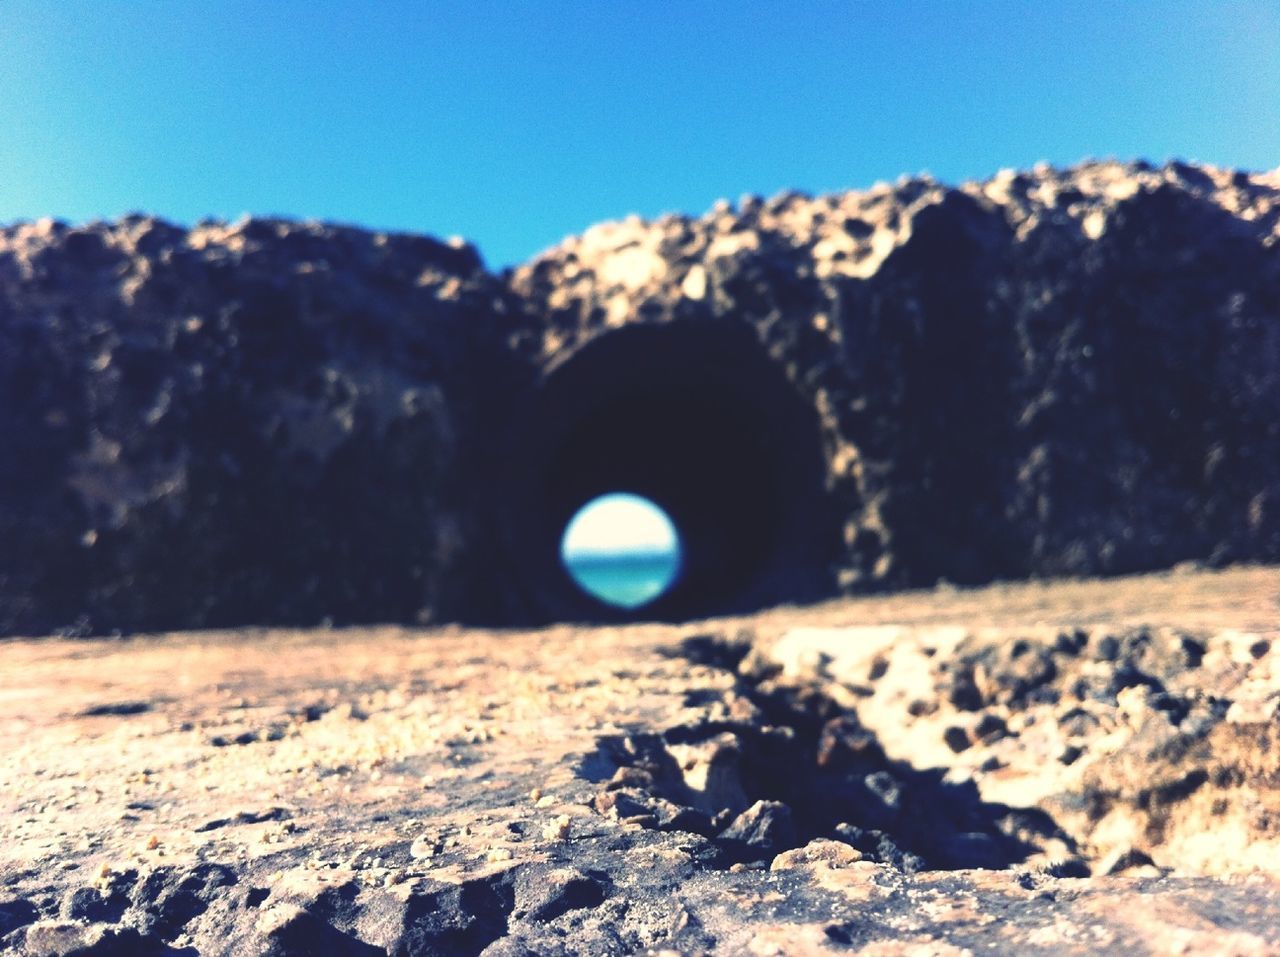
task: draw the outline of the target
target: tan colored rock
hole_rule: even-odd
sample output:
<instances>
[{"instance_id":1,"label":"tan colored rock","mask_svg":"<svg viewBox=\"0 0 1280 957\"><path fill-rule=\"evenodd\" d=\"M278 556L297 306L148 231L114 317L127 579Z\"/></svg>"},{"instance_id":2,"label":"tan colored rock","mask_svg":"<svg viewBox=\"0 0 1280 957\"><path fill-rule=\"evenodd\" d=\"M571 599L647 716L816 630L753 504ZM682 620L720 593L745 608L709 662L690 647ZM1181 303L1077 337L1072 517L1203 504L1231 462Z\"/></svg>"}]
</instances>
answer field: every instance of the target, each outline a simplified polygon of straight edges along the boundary
<instances>
[{"instance_id":1,"label":"tan colored rock","mask_svg":"<svg viewBox=\"0 0 1280 957\"><path fill-rule=\"evenodd\" d=\"M863 854L844 842L822 839L815 839L804 846L780 853L771 861L770 870L778 871L818 865L832 868L846 867L863 859Z\"/></svg>"},{"instance_id":2,"label":"tan colored rock","mask_svg":"<svg viewBox=\"0 0 1280 957\"><path fill-rule=\"evenodd\" d=\"M0 939L10 950L104 940L138 950L182 937L200 951L258 953L289 940L325 953L352 940L404 954L442 952L463 936L471 952L606 952L624 934L631 948L698 953L890 953L1031 952L1271 953L1280 948L1275 728L1233 718L1226 701L1266 701L1274 691L1280 569L1248 569L892 595L678 626L497 632L389 628L171 634L114 641L0 642L0 721L8 745L0 757L0 818L9 826L0 853ZM796 831L793 846L730 867L739 848L724 835L736 816L690 789L680 757L715 762L733 754L738 796L763 810L786 802ZM968 712L953 702L954 684L979 663L991 698ZM1005 721L1005 733L978 735L958 754L941 733L963 719L972 729ZM613 820L604 797L647 804L643 821ZM784 668L796 648L827 656L823 671ZM819 762L822 736L870 741ZM1163 688L1131 693L1137 672ZM1071 763L1058 760L1066 741L1081 750Z\"/></svg>"}]
</instances>

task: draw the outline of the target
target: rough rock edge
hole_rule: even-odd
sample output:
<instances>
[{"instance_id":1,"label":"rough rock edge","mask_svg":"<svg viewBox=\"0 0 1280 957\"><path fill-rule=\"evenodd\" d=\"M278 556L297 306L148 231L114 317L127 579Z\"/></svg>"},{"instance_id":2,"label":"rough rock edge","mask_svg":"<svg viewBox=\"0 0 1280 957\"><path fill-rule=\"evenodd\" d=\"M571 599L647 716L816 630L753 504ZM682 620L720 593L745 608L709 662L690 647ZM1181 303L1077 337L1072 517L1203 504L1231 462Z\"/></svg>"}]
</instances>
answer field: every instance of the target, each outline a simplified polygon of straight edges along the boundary
<instances>
[{"instance_id":1,"label":"rough rock edge","mask_svg":"<svg viewBox=\"0 0 1280 957\"><path fill-rule=\"evenodd\" d=\"M559 630L528 635L351 633L182 636L127 643L8 643L5 658L36 689L55 680L66 697L18 697L30 738L1 765L15 840L6 847L0 920L12 948L194 948L201 953L565 953L660 950L905 952L1002 946L1070 953L1221 950L1265 954L1280 946L1280 889L1275 882L1277 748L1257 731L1276 722L1280 578L1273 568L903 596L707 624L703 629ZM910 808L933 766L976 791L982 806L1038 807L1054 827L1025 818L1019 853L988 862L1002 869L934 870L975 861L936 859L940 847L918 840L919 810L965 819L965 806ZM803 784L825 785L847 773L878 785L850 796L860 820L814 837L819 803ZM1003 811L983 836L966 825L932 829L963 854L1009 850ZM278 788L281 802L199 821L227 801L243 777L240 790ZM185 660L200 676L180 701L168 696ZM948 728L962 727L971 743L958 752L944 740ZM885 818L886 798L899 785L904 812ZM1082 751L1069 765L1059 760L1061 734ZM1117 847L1118 823L1144 841ZM786 827L778 787L795 792ZM778 772L772 781L750 771L767 760ZM639 814L615 814L622 798L642 806ZM1193 835L1219 847L1201 858ZM1099 797L1109 804L1101 817L1087 811ZM105 707L145 699L151 709ZM565 756L547 739L576 742ZM423 764L441 769L419 786ZM1195 788L1164 787L1197 776Z\"/></svg>"},{"instance_id":2,"label":"rough rock edge","mask_svg":"<svg viewBox=\"0 0 1280 957\"><path fill-rule=\"evenodd\" d=\"M0 559L0 634L369 620L535 623L546 610L511 600L523 557L505 552L491 479L512 472L501 437L544 378L620 325L720 321L744 324L816 415L840 546L828 576L840 590L1047 575L1113 574L1201 561L1280 559L1280 243L1280 174L1237 172L1189 164L1088 163L1064 170L1042 167L952 189L925 177L814 199L794 193L718 206L705 216L602 224L502 278L489 276L468 245L319 224L255 219L183 229L145 216L75 227L49 221L0 229L0 435L10 453L0 465L0 536L12 545Z\"/></svg>"}]
</instances>

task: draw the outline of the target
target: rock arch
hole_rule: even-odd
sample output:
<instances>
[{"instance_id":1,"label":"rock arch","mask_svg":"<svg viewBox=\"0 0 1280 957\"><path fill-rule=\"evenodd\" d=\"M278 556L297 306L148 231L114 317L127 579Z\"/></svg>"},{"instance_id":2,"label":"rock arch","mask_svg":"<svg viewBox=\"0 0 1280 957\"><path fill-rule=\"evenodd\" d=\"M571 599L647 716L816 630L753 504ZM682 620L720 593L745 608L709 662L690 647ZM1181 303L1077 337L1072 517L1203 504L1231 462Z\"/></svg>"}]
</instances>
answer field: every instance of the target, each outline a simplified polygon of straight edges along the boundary
<instances>
[{"instance_id":1,"label":"rock arch","mask_svg":"<svg viewBox=\"0 0 1280 957\"><path fill-rule=\"evenodd\" d=\"M583 503L607 491L630 491L652 499L670 514L684 541L683 571L671 589L644 610L646 616L675 619L744 610L830 592L837 529L824 490L825 469L818 418L760 346L749 326L726 320L690 320L659 324L632 324L597 336L549 368L535 402L513 422L506 526L514 587L536 618L581 620L625 617L580 592L558 561L558 544L565 524Z\"/></svg>"},{"instance_id":2,"label":"rock arch","mask_svg":"<svg viewBox=\"0 0 1280 957\"><path fill-rule=\"evenodd\" d=\"M491 274L468 245L326 224L254 219L184 228L143 216L75 227L53 221L0 226L0 565L0 634L385 621L522 625L617 615L584 601L561 570L554 545L569 514L597 489L646 492L670 511L693 549L684 582L644 613L675 619L872 589L1047 575L1115 574L1188 562L1280 560L1280 183L1274 174L1149 164L1087 163L948 187L925 177L821 198L796 194L718 205L702 218L675 215L596 226L506 274Z\"/></svg>"}]
</instances>

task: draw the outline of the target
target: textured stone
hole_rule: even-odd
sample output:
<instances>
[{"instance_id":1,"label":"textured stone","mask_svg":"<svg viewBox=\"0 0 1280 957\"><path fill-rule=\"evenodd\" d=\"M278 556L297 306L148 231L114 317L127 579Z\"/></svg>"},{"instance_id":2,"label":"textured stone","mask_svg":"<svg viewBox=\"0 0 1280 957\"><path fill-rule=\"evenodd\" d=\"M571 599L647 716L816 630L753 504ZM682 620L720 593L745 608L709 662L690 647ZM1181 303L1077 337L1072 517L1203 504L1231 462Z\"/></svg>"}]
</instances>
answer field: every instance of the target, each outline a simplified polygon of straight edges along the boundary
<instances>
[{"instance_id":1,"label":"textured stone","mask_svg":"<svg viewBox=\"0 0 1280 957\"><path fill-rule=\"evenodd\" d=\"M665 625L501 631L399 628L183 633L119 640L22 640L0 643L0 726L13 730L1 759L0 947L5 953L490 954L837 952L1272 953L1280 946L1279 725L1254 718L1280 697L1279 569L1244 568L1108 579L915 592L700 622L696 629ZM950 703L950 680L967 668L985 691L975 712ZM943 739L948 726L995 727L998 718L1006 733L977 736L959 753ZM1053 675L1011 696L1026 659L1044 655ZM116 701L148 702L146 711L95 708ZM1057 760L1068 743L1080 751L1069 765ZM792 833L772 825L786 806Z\"/></svg>"},{"instance_id":2,"label":"textured stone","mask_svg":"<svg viewBox=\"0 0 1280 957\"><path fill-rule=\"evenodd\" d=\"M159 939L139 933L136 929L99 923L86 924L50 921L33 924L27 928L22 941L23 957L144 957L165 954L168 950Z\"/></svg>"},{"instance_id":3,"label":"textured stone","mask_svg":"<svg viewBox=\"0 0 1280 957\"><path fill-rule=\"evenodd\" d=\"M489 275L470 246L336 226L257 219L185 229L144 216L74 227L48 220L0 229L0 599L0 634L72 633L235 625L450 621L507 625L623 617L575 590L554 559L565 521L594 493L642 487L667 504L688 545L682 579L644 614L673 621L888 586L1138 571L1195 562L1280 561L1280 178L1208 167L1087 162L1066 170L1043 167L952 187L925 177L812 199L795 193L691 215L599 224L502 277ZM1040 654L1000 663L998 683L954 683L953 701L1014 700L1048 683Z\"/></svg>"},{"instance_id":4,"label":"textured stone","mask_svg":"<svg viewBox=\"0 0 1280 957\"><path fill-rule=\"evenodd\" d=\"M842 867L863 860L863 855L847 843L828 839L815 839L802 847L792 849L776 855L771 862L770 869L775 871L792 869L808 865L819 864L830 867Z\"/></svg>"},{"instance_id":5,"label":"textured stone","mask_svg":"<svg viewBox=\"0 0 1280 957\"><path fill-rule=\"evenodd\" d=\"M796 834L790 807L783 802L759 800L735 817L720 835L720 839L730 845L741 847L743 853L750 856L771 858L781 850L794 843Z\"/></svg>"},{"instance_id":6,"label":"textured stone","mask_svg":"<svg viewBox=\"0 0 1280 957\"><path fill-rule=\"evenodd\" d=\"M185 230L144 216L78 227L45 222L0 229L0 437L7 452L0 464L0 537L22 558L0 558L0 632L105 632L115 628L390 618L407 621L461 615L479 579L464 570L478 550L492 552L489 532L476 526L475 475L489 474L487 436L498 430L522 376L505 341L518 323L473 250L421 238L315 224L252 219Z\"/></svg>"}]
</instances>

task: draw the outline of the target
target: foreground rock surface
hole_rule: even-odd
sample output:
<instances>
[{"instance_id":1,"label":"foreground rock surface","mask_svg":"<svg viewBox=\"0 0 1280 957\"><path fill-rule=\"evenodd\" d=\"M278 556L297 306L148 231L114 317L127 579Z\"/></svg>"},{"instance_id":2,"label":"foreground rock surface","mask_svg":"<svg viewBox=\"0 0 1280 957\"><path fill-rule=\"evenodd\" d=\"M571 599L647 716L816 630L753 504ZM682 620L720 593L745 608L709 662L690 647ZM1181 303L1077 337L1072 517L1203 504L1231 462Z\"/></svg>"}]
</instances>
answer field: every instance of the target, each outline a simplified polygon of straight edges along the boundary
<instances>
[{"instance_id":1,"label":"foreground rock surface","mask_svg":"<svg viewBox=\"0 0 1280 957\"><path fill-rule=\"evenodd\" d=\"M0 634L389 621L531 626L556 620L608 620L610 610L577 592L558 565L559 538L570 516L593 496L627 487L667 507L688 545L682 582L650 612L672 621L885 587L1143 571L1186 562L1280 561L1280 176L1182 164L1089 162L950 186L922 177L829 196L748 197L705 214L600 224L504 276L490 274L470 246L325 224L256 219L183 228L142 216L75 227L48 221L0 228L0 607Z\"/></svg>"},{"instance_id":2,"label":"foreground rock surface","mask_svg":"<svg viewBox=\"0 0 1280 957\"><path fill-rule=\"evenodd\" d=\"M16 641L0 644L0 821L0 945L20 954L344 954L827 953L1278 953L1280 942L1280 568L1242 568L1117 579L909 593L674 626L496 632L399 628L181 633L111 641Z\"/></svg>"}]
</instances>

